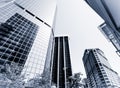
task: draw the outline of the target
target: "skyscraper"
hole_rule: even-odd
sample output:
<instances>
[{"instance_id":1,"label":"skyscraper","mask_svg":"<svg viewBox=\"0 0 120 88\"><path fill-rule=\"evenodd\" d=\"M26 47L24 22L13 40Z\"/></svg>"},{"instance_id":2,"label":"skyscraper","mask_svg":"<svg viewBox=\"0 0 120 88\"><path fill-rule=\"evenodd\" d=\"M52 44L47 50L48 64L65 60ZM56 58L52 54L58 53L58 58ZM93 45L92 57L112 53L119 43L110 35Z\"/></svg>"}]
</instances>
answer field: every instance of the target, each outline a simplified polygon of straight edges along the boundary
<instances>
[{"instance_id":1,"label":"skyscraper","mask_svg":"<svg viewBox=\"0 0 120 88\"><path fill-rule=\"evenodd\" d=\"M106 24L110 25L112 28L112 29L116 29L115 23L116 25L117 23L117 21L120 22L117 20L119 17L118 13L119 14L117 11L119 8L120 10L119 6L118 2L119 4L119 0L114 1L112 0L85 0L92 9L104 20L105 20ZM116 18L116 24L114 21Z\"/></svg>"},{"instance_id":2,"label":"skyscraper","mask_svg":"<svg viewBox=\"0 0 120 88\"><path fill-rule=\"evenodd\" d=\"M99 27L104 34L108 33L106 32L111 32L111 36L112 35L114 36L114 40L116 41L111 41L109 42L113 42L112 43L117 50L117 53L120 54L120 46L119 48L120 44L120 28L119 30L120 26L120 19L119 21L120 17L120 11L119 13L120 8L120 4L119 6L120 1L118 0L114 1L116 0L85 0L89 5L91 8L95 10L95 12L97 12L100 17L104 19L103 20L106 22L99 26ZM106 35L108 39L109 38L110 39L108 35Z\"/></svg>"},{"instance_id":3,"label":"skyscraper","mask_svg":"<svg viewBox=\"0 0 120 88\"><path fill-rule=\"evenodd\" d=\"M72 75L71 61L70 57L69 44L68 40L69 40L68 36L58 36L60 37L55 37L54 40L54 47L53 52L55 53L53 53L52 72L52 83L55 83L57 87L58 88L67 88L68 81L69 82L71 81L67 78Z\"/></svg>"},{"instance_id":4,"label":"skyscraper","mask_svg":"<svg viewBox=\"0 0 120 88\"><path fill-rule=\"evenodd\" d=\"M1 57L0 61L2 65L3 64L7 62L7 63L11 63L11 61L19 64L20 65L24 65L26 61L28 54L30 51L31 45L32 45L35 38L37 32L38 26L26 19L17 13L14 15L4 23L1 23L1 49L0 47L1 53Z\"/></svg>"},{"instance_id":5,"label":"skyscraper","mask_svg":"<svg viewBox=\"0 0 120 88\"><path fill-rule=\"evenodd\" d=\"M110 88L108 87L113 88L119 88L120 86L120 78L117 73L117 72L114 71L111 67L108 61L103 52L99 49L86 49L84 53L83 60L84 65L88 81L88 83L90 87L91 88Z\"/></svg>"},{"instance_id":6,"label":"skyscraper","mask_svg":"<svg viewBox=\"0 0 120 88\"><path fill-rule=\"evenodd\" d=\"M46 67L50 67L50 64L51 63L49 63L51 57L47 56L51 53L46 51L50 50L49 51L51 50L51 44L53 40L54 33L53 32L53 23L55 15L56 7L56 0L14 0L6 1L8 0L3 0L4 6L3 4L0 8L0 24L1 22L0 29L0 63L1 65L7 62L7 63L11 63L14 62L24 66L23 73L28 74L29 74L29 77L32 77L43 72L45 64L45 62L48 62L47 65L49 65L49 66Z\"/></svg>"},{"instance_id":7,"label":"skyscraper","mask_svg":"<svg viewBox=\"0 0 120 88\"><path fill-rule=\"evenodd\" d=\"M117 50L116 52L120 57L120 38L118 34L117 35L115 31L114 33L114 31L110 26L105 23L102 24L98 27L100 31L101 31L108 41L112 43Z\"/></svg>"}]
</instances>

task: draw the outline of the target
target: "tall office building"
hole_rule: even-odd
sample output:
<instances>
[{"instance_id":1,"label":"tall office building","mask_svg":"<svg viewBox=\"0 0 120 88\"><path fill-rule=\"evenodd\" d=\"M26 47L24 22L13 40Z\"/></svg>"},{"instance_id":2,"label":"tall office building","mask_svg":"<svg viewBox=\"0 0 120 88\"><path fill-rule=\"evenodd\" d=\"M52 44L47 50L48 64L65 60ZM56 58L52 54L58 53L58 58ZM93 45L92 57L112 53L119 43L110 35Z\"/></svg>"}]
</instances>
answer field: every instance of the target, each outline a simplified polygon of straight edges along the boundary
<instances>
[{"instance_id":1,"label":"tall office building","mask_svg":"<svg viewBox=\"0 0 120 88\"><path fill-rule=\"evenodd\" d=\"M115 0L117 1L113 0L85 0L89 5L91 8L95 10L95 12L97 12L100 17L104 19L103 20L106 22L99 26L99 27L105 35L107 32L107 34L111 32L111 35L109 36L114 36L114 40L116 41L109 41L114 45L117 50L118 53L120 53L120 19L119 21L120 17L120 11L119 13L120 9L120 0ZM106 34L107 38L112 39L107 35Z\"/></svg>"},{"instance_id":2,"label":"tall office building","mask_svg":"<svg viewBox=\"0 0 120 88\"><path fill-rule=\"evenodd\" d=\"M120 86L120 78L117 73L118 72L116 72L112 69L111 68L111 67L108 61L103 52L99 49L86 49L84 53L83 60L84 65L88 81L88 83L90 88L119 88Z\"/></svg>"},{"instance_id":3,"label":"tall office building","mask_svg":"<svg viewBox=\"0 0 120 88\"><path fill-rule=\"evenodd\" d=\"M38 74L44 73L43 72L46 61L47 65L46 67L50 67L50 58L52 57L48 57L51 55L50 52L46 52L49 50L49 51L53 49L51 47L52 43L54 34L53 31L53 23L55 15L56 7L56 0L2 0L2 5L0 7L0 49L0 64L2 65L6 63L10 63L14 62L25 67L22 72L26 74L29 74L29 77L32 77Z\"/></svg>"},{"instance_id":4,"label":"tall office building","mask_svg":"<svg viewBox=\"0 0 120 88\"><path fill-rule=\"evenodd\" d=\"M100 31L101 31L108 41L112 43L115 47L117 49L116 53L120 56L120 38L118 34L117 35L115 31L114 33L114 31L110 26L105 23L102 24L98 27Z\"/></svg>"},{"instance_id":5,"label":"tall office building","mask_svg":"<svg viewBox=\"0 0 120 88\"><path fill-rule=\"evenodd\" d=\"M120 21L118 20L120 17L120 13L118 12L120 9L120 4L119 6L120 1L118 0L115 1L111 0L85 0L92 9L104 20L105 20L105 22L106 24L111 26L113 30L114 29L119 31L118 27L119 29L119 25Z\"/></svg>"},{"instance_id":6,"label":"tall office building","mask_svg":"<svg viewBox=\"0 0 120 88\"><path fill-rule=\"evenodd\" d=\"M52 62L53 60L52 67L52 83L55 83L57 87L58 88L67 88L68 82L69 82L71 81L67 78L72 75L71 61L70 57L69 44L68 40L69 40L68 36L61 36L59 37L55 37L54 40L54 46L53 53L54 51L53 55L53 59Z\"/></svg>"}]
</instances>

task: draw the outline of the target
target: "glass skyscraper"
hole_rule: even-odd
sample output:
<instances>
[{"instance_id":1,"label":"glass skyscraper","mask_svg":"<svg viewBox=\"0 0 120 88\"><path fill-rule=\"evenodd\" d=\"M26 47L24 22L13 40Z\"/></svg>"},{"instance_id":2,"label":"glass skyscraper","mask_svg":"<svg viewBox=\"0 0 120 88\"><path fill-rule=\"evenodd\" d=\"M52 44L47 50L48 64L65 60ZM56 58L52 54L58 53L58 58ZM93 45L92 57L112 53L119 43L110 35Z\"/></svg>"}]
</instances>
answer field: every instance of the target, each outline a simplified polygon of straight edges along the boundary
<instances>
[{"instance_id":1,"label":"glass skyscraper","mask_svg":"<svg viewBox=\"0 0 120 88\"><path fill-rule=\"evenodd\" d=\"M26 19L17 13L14 15L4 23L1 23L0 30L1 28L1 38L0 36L1 40L1 49L0 47L1 52L0 57L1 57L0 61L1 59L0 63L3 64L7 62L7 63L11 63L11 61L17 63L19 63L19 65L24 65L28 56L29 53L32 45L33 43L37 32L38 26Z\"/></svg>"},{"instance_id":2,"label":"glass skyscraper","mask_svg":"<svg viewBox=\"0 0 120 88\"><path fill-rule=\"evenodd\" d=\"M70 57L69 44L68 40L69 40L68 36L58 36L60 37L55 37L54 40L54 45L52 63L52 83L56 84L57 88L69 88L67 87L68 85L66 84L70 83L69 77L72 76L71 60Z\"/></svg>"},{"instance_id":3,"label":"glass skyscraper","mask_svg":"<svg viewBox=\"0 0 120 88\"><path fill-rule=\"evenodd\" d=\"M108 61L103 52L99 49L86 49L84 53L83 60L84 65L87 77L87 80L90 88L119 88L120 86L120 78L117 73L117 72L114 71L111 67Z\"/></svg>"},{"instance_id":4,"label":"glass skyscraper","mask_svg":"<svg viewBox=\"0 0 120 88\"><path fill-rule=\"evenodd\" d=\"M54 34L53 27L54 20L56 8L56 0L12 0L8 2L6 0L2 2L5 3L1 6L0 7L0 64L2 65L6 63L10 63L14 62L25 67L22 72L26 74L29 74L29 77L32 77L38 74L39 74L43 73L44 67L45 66L50 68L50 66L51 52L48 52L48 50L51 51L52 49L52 43ZM46 62L47 66L45 64Z\"/></svg>"},{"instance_id":5,"label":"glass skyscraper","mask_svg":"<svg viewBox=\"0 0 120 88\"><path fill-rule=\"evenodd\" d=\"M110 26L105 23L102 24L98 27L100 31L101 31L108 41L112 43L117 50L116 52L120 57L120 39L119 35L115 32L114 31Z\"/></svg>"},{"instance_id":6,"label":"glass skyscraper","mask_svg":"<svg viewBox=\"0 0 120 88\"><path fill-rule=\"evenodd\" d=\"M120 11L119 13L120 7L120 0L115 0L117 1L113 0L85 0L93 10L96 10L94 11L98 13L97 14L106 22L102 24L99 26L99 27L103 34L105 34L106 38L107 37L117 50L116 52L120 55L120 19L119 21L120 17ZM115 37L111 39L107 34L111 33L109 34L112 34L109 36L114 37L113 36Z\"/></svg>"}]
</instances>

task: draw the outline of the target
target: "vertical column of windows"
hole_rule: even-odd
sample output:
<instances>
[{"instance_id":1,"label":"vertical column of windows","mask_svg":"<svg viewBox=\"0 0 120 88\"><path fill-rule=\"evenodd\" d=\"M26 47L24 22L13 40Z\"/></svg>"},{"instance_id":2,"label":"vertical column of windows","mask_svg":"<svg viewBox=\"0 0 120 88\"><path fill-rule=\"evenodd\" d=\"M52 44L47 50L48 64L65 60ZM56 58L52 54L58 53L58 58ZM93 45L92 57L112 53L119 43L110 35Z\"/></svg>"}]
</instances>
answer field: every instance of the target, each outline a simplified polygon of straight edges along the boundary
<instances>
[{"instance_id":1,"label":"vertical column of windows","mask_svg":"<svg viewBox=\"0 0 120 88\"><path fill-rule=\"evenodd\" d=\"M11 18L6 21L6 25L7 24L12 26L12 31L6 35L8 36L3 38L5 41L1 43L3 47L4 45L5 49L3 52L4 53L0 55L1 58L7 60L7 62L11 63L11 61L17 63L19 63L19 65L24 65L27 58L29 52L31 48L33 42L35 38L38 27L38 26L28 20L17 13L16 14L11 17Z\"/></svg>"},{"instance_id":2,"label":"vertical column of windows","mask_svg":"<svg viewBox=\"0 0 120 88\"><path fill-rule=\"evenodd\" d=\"M63 44L63 37L60 37L60 47L59 45L60 49L59 55L60 53L59 58L60 58L59 61L59 88L64 88L65 86L65 79L64 75L65 77L64 70L64 57Z\"/></svg>"},{"instance_id":3,"label":"vertical column of windows","mask_svg":"<svg viewBox=\"0 0 120 88\"><path fill-rule=\"evenodd\" d=\"M57 61L58 63L58 56L57 58L58 54L58 39L56 37L55 39L54 42L55 40L54 48L54 52L53 61L52 74L52 82L57 84L57 72L58 68L57 70L58 66Z\"/></svg>"},{"instance_id":4,"label":"vertical column of windows","mask_svg":"<svg viewBox=\"0 0 120 88\"><path fill-rule=\"evenodd\" d=\"M69 46L68 41L68 37L64 37L65 45L65 54L66 60L65 58L66 62L65 60L66 66L66 77L68 80L68 77L72 75L71 62L70 57ZM70 80L69 79L69 81L70 81Z\"/></svg>"}]
</instances>

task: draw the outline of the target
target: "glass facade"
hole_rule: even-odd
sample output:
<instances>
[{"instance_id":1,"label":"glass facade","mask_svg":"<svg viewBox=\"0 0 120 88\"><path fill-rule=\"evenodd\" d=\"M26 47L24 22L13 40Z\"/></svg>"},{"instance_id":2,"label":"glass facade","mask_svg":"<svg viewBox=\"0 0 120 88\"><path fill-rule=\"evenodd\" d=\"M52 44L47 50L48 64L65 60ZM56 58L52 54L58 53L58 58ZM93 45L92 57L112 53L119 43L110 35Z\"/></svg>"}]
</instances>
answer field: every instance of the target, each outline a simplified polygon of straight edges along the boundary
<instances>
[{"instance_id":1,"label":"glass facade","mask_svg":"<svg viewBox=\"0 0 120 88\"><path fill-rule=\"evenodd\" d=\"M56 1L58 0L16 0L15 2L19 5L21 6L36 16L41 19L46 23L50 25L51 27L53 24L53 22L55 14L56 6Z\"/></svg>"},{"instance_id":2,"label":"glass facade","mask_svg":"<svg viewBox=\"0 0 120 88\"><path fill-rule=\"evenodd\" d=\"M84 54L83 61L87 77L89 86L91 87L89 88L108 88L108 87L112 88L110 87L114 88L113 85L116 86L118 87L116 88L120 87L120 78L117 73L113 70L111 68L110 64L109 64L107 59L104 54L100 49L87 49Z\"/></svg>"},{"instance_id":3,"label":"glass facade","mask_svg":"<svg viewBox=\"0 0 120 88\"><path fill-rule=\"evenodd\" d=\"M109 12L109 9L108 11L107 7L104 2L105 1L105 2L109 0L86 0L85 0L92 9L95 10L95 11L100 17L104 19L106 23L112 27L112 29L116 30L116 28L111 15ZM112 2L111 1L111 0L108 1ZM113 2L114 2L114 1L113 0ZM112 8L113 8L113 7L112 6ZM116 11L116 10L115 9L115 11Z\"/></svg>"},{"instance_id":4,"label":"glass facade","mask_svg":"<svg viewBox=\"0 0 120 88\"><path fill-rule=\"evenodd\" d=\"M26 19L17 13L14 15L4 23L1 24L1 49L0 47L1 52L0 56L1 60L5 60L4 61L4 63L1 61L1 64L3 64L7 62L7 63L16 62L14 63L19 63L20 65L24 65L28 56L29 53L32 45L33 43L37 32L38 26Z\"/></svg>"},{"instance_id":5,"label":"glass facade","mask_svg":"<svg viewBox=\"0 0 120 88\"><path fill-rule=\"evenodd\" d=\"M115 32L114 31L110 26L105 23L104 23L100 25L99 28L99 29L110 42L114 45L117 50L117 53L120 54L120 39L119 35Z\"/></svg>"},{"instance_id":6,"label":"glass facade","mask_svg":"<svg viewBox=\"0 0 120 88\"><path fill-rule=\"evenodd\" d=\"M54 51L53 55L53 59L52 72L52 82L55 83L58 88L67 88L67 83L71 81L67 79L69 78L67 77L72 76L72 70L71 66L70 53L69 48L68 37L66 36L61 36L59 37L55 37L54 42L55 40L54 48L53 53Z\"/></svg>"},{"instance_id":7,"label":"glass facade","mask_svg":"<svg viewBox=\"0 0 120 88\"><path fill-rule=\"evenodd\" d=\"M120 12L119 14L120 6L119 4L120 2L119 0L114 1L112 0L103 0L103 3L105 7L108 11L108 15L109 13L112 20L115 24L115 25L118 29L119 32L120 30L119 31L120 24L120 20L119 22L120 16Z\"/></svg>"},{"instance_id":8,"label":"glass facade","mask_svg":"<svg viewBox=\"0 0 120 88\"><path fill-rule=\"evenodd\" d=\"M114 46L117 50L117 53L120 57L120 27L119 29L120 25L120 20L119 22L120 15L119 10L120 10L119 6L120 8L119 2L120 2L119 0L113 1L115 0L85 0L94 11L95 9L95 12L106 22L99 26L99 27L103 33L104 33L108 40L109 38L110 40L110 41Z\"/></svg>"},{"instance_id":9,"label":"glass facade","mask_svg":"<svg viewBox=\"0 0 120 88\"><path fill-rule=\"evenodd\" d=\"M12 2L5 5L0 8L0 24L1 22L0 29L0 64L2 64L5 62L14 62L24 66L22 73L29 74L29 76L30 78L35 76L35 75L43 73L45 62L49 62L46 64L49 65L49 66L46 67L50 67L50 59L52 57L48 57L47 54L48 49L51 50L51 48L49 49L48 45L52 45L52 43L53 37L50 36L54 36L53 34L53 30L52 26L53 26L54 17L56 6L56 2L55 0L51 0L51 2L48 0L34 0L36 1L30 0L16 0ZM48 6L50 8L47 8L47 4Z\"/></svg>"}]
</instances>

